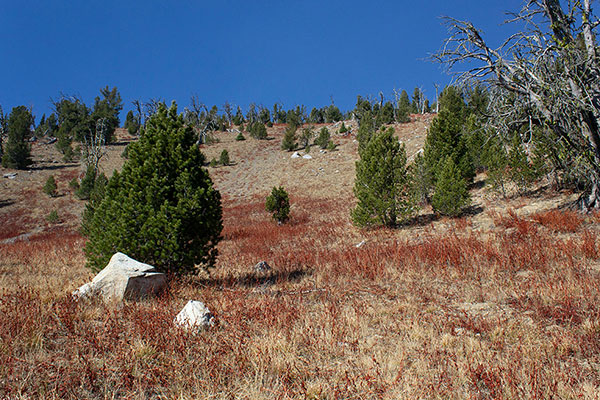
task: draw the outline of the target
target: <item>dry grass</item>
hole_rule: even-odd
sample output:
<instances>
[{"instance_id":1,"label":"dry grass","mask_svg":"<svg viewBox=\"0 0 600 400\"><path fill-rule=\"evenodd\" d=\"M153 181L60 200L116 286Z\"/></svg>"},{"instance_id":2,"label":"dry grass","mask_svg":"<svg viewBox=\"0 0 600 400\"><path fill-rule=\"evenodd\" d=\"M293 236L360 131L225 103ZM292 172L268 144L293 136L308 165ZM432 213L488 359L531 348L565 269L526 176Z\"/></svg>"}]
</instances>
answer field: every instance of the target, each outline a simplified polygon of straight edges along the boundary
<instances>
[{"instance_id":1,"label":"dry grass","mask_svg":"<svg viewBox=\"0 0 600 400\"><path fill-rule=\"evenodd\" d=\"M476 202L485 211L459 219L429 220L427 210L410 226L397 230L358 231L350 223L348 213L354 201L350 195L335 198L327 193L291 190L292 216L290 223L277 227L263 207L269 188L256 169L257 187L242 199L230 194L239 182L218 178L218 185L225 189L223 236L218 267L211 275L174 281L160 299L117 306L74 303L67 293L89 278L81 251L82 239L68 227L31 236L28 240L0 245L0 397L19 398L336 399L600 399L600 248L596 217L558 211L547 204L564 200L556 197L487 202L485 192L476 192ZM216 317L217 325L196 335L177 330L171 322L189 298L204 301ZM252 272L252 265L261 260L267 260L274 270L263 275ZM338 182L332 192L344 194L343 182ZM355 245L364 239L367 243L358 249ZM311 184L299 179L298 187Z\"/></svg>"}]
</instances>

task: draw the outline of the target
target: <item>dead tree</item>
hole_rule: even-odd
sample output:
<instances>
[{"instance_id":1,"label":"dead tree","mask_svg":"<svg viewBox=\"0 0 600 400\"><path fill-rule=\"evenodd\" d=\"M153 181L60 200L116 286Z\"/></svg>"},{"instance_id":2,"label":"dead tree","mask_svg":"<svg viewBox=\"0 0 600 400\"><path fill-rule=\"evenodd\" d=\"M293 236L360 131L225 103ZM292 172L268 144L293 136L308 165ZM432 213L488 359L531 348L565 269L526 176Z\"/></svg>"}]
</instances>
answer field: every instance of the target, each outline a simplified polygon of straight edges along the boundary
<instances>
[{"instance_id":1,"label":"dead tree","mask_svg":"<svg viewBox=\"0 0 600 400\"><path fill-rule=\"evenodd\" d=\"M99 174L99 165L102 158L106 155L105 144L105 136L107 127L106 118L100 118L96 123L95 129L85 136L82 145L82 153L86 172L92 169L95 177Z\"/></svg>"},{"instance_id":2,"label":"dead tree","mask_svg":"<svg viewBox=\"0 0 600 400\"><path fill-rule=\"evenodd\" d=\"M519 25L520 29L497 48L489 47L481 32L470 22L447 18L450 36L434 58L445 64L464 82L476 80L487 84L491 94L489 124L499 132L507 133L532 121L544 129L546 141L563 160L569 159L569 168L578 168L587 188L579 203L583 210L600 209L600 60L597 53L597 29L600 22L593 12L591 6L592 0L569 2L568 9L564 10L558 0L528 0L519 13L511 14L507 23ZM470 67L466 70L456 72L456 67L465 61Z\"/></svg>"}]
</instances>

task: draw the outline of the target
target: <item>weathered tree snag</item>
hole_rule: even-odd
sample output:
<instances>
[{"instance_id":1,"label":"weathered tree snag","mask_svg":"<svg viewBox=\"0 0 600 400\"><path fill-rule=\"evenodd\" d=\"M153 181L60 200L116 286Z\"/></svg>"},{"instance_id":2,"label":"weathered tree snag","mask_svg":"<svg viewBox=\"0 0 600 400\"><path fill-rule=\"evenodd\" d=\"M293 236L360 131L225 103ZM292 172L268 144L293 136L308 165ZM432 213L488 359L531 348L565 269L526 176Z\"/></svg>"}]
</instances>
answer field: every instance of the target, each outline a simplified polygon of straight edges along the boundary
<instances>
[{"instance_id":1,"label":"weathered tree snag","mask_svg":"<svg viewBox=\"0 0 600 400\"><path fill-rule=\"evenodd\" d=\"M433 57L452 69L462 62L475 62L476 66L466 71L456 73L463 82L474 81L486 83L491 93L489 126L500 133L508 134L527 117L536 121L554 141L554 146L564 150L568 160L562 159L557 167L574 169L588 188L578 203L582 210L600 209L600 61L598 57L596 40L599 21L592 11L591 0L570 3L571 9L564 11L559 0L531 0L507 23L522 23L522 29L510 37L497 49L490 48L479 31L470 22L447 18L450 34L441 51Z\"/></svg>"}]
</instances>

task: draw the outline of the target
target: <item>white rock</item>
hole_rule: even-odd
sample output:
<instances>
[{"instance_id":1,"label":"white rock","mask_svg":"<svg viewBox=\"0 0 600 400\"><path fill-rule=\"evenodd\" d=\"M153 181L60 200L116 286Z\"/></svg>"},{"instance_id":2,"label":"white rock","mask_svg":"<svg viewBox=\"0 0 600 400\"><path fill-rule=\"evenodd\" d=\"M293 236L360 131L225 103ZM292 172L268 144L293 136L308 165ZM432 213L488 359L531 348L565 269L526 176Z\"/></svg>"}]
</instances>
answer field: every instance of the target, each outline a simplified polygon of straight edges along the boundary
<instances>
[{"instance_id":1,"label":"white rock","mask_svg":"<svg viewBox=\"0 0 600 400\"><path fill-rule=\"evenodd\" d=\"M312 155L306 154L301 157L304 159L311 159L314 157L310 156Z\"/></svg>"},{"instance_id":2,"label":"white rock","mask_svg":"<svg viewBox=\"0 0 600 400\"><path fill-rule=\"evenodd\" d=\"M188 330L201 330L209 327L213 325L213 316L205 305L201 301L190 300L174 319L174 324L182 328Z\"/></svg>"},{"instance_id":3,"label":"white rock","mask_svg":"<svg viewBox=\"0 0 600 400\"><path fill-rule=\"evenodd\" d=\"M300 158L301 157L299 153L297 151L293 153L291 157L292 159L296 158Z\"/></svg>"},{"instance_id":4,"label":"white rock","mask_svg":"<svg viewBox=\"0 0 600 400\"><path fill-rule=\"evenodd\" d=\"M360 248L366 244L366 241L364 240L362 241L355 246L356 248Z\"/></svg>"},{"instance_id":5,"label":"white rock","mask_svg":"<svg viewBox=\"0 0 600 400\"><path fill-rule=\"evenodd\" d=\"M166 285L166 278L165 274L157 272L153 266L139 262L119 252L114 254L107 266L95 276L91 282L84 285L73 292L73 297L76 299L86 298L98 296L107 301L137 300L154 295L164 289Z\"/></svg>"},{"instance_id":6,"label":"white rock","mask_svg":"<svg viewBox=\"0 0 600 400\"><path fill-rule=\"evenodd\" d=\"M17 175L17 173L7 173L3 175L4 178L11 179L15 179Z\"/></svg>"}]
</instances>

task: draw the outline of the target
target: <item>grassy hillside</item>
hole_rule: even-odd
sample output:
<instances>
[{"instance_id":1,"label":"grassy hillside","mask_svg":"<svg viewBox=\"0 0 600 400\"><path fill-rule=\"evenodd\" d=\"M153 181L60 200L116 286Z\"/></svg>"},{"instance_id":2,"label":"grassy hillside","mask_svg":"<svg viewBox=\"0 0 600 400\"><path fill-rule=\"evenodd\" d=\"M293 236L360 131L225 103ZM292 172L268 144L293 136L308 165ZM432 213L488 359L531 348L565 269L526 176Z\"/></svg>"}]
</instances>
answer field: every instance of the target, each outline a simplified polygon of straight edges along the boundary
<instances>
[{"instance_id":1,"label":"grassy hillside","mask_svg":"<svg viewBox=\"0 0 600 400\"><path fill-rule=\"evenodd\" d=\"M217 269L211 274L173 282L168 291L158 299L119 306L74 304L68 293L93 276L84 268L83 241L77 230L84 203L74 197L67 183L81 172L80 166L60 163L52 146L34 144L34 168L11 179L2 178L0 189L0 350L0 398L81 398L414 399L418 398L493 399L600 398L600 256L598 215L584 215L557 209L573 200L576 194L553 191L542 183L527 197L502 198L482 185L485 176L478 176L472 190L473 204L468 215L458 219L439 218L426 207L403 228L361 231L351 225L349 213L355 202L352 193L357 146L354 135L342 136L331 129L338 150L321 153L313 146L310 160L289 158L292 154L279 149L284 126L269 128L270 140L235 141L235 133L217 132L218 143L202 147L208 161L228 149L233 165L208 169L223 197L224 229ZM216 326L196 336L174 328L172 320L189 299L202 300L216 316ZM274 185L283 185L291 196L291 221L279 227L264 209L264 200ZM398 137L406 144L409 159L422 147L430 117L422 117L413 123L396 125ZM128 139L120 131L120 142L110 147L102 165L108 175L122 164L121 154ZM57 179L60 197L50 199L41 189L51 173ZM265 259L274 269L265 275L255 274L251 266ZM60 221L52 224L45 219L55 209Z\"/></svg>"}]
</instances>

